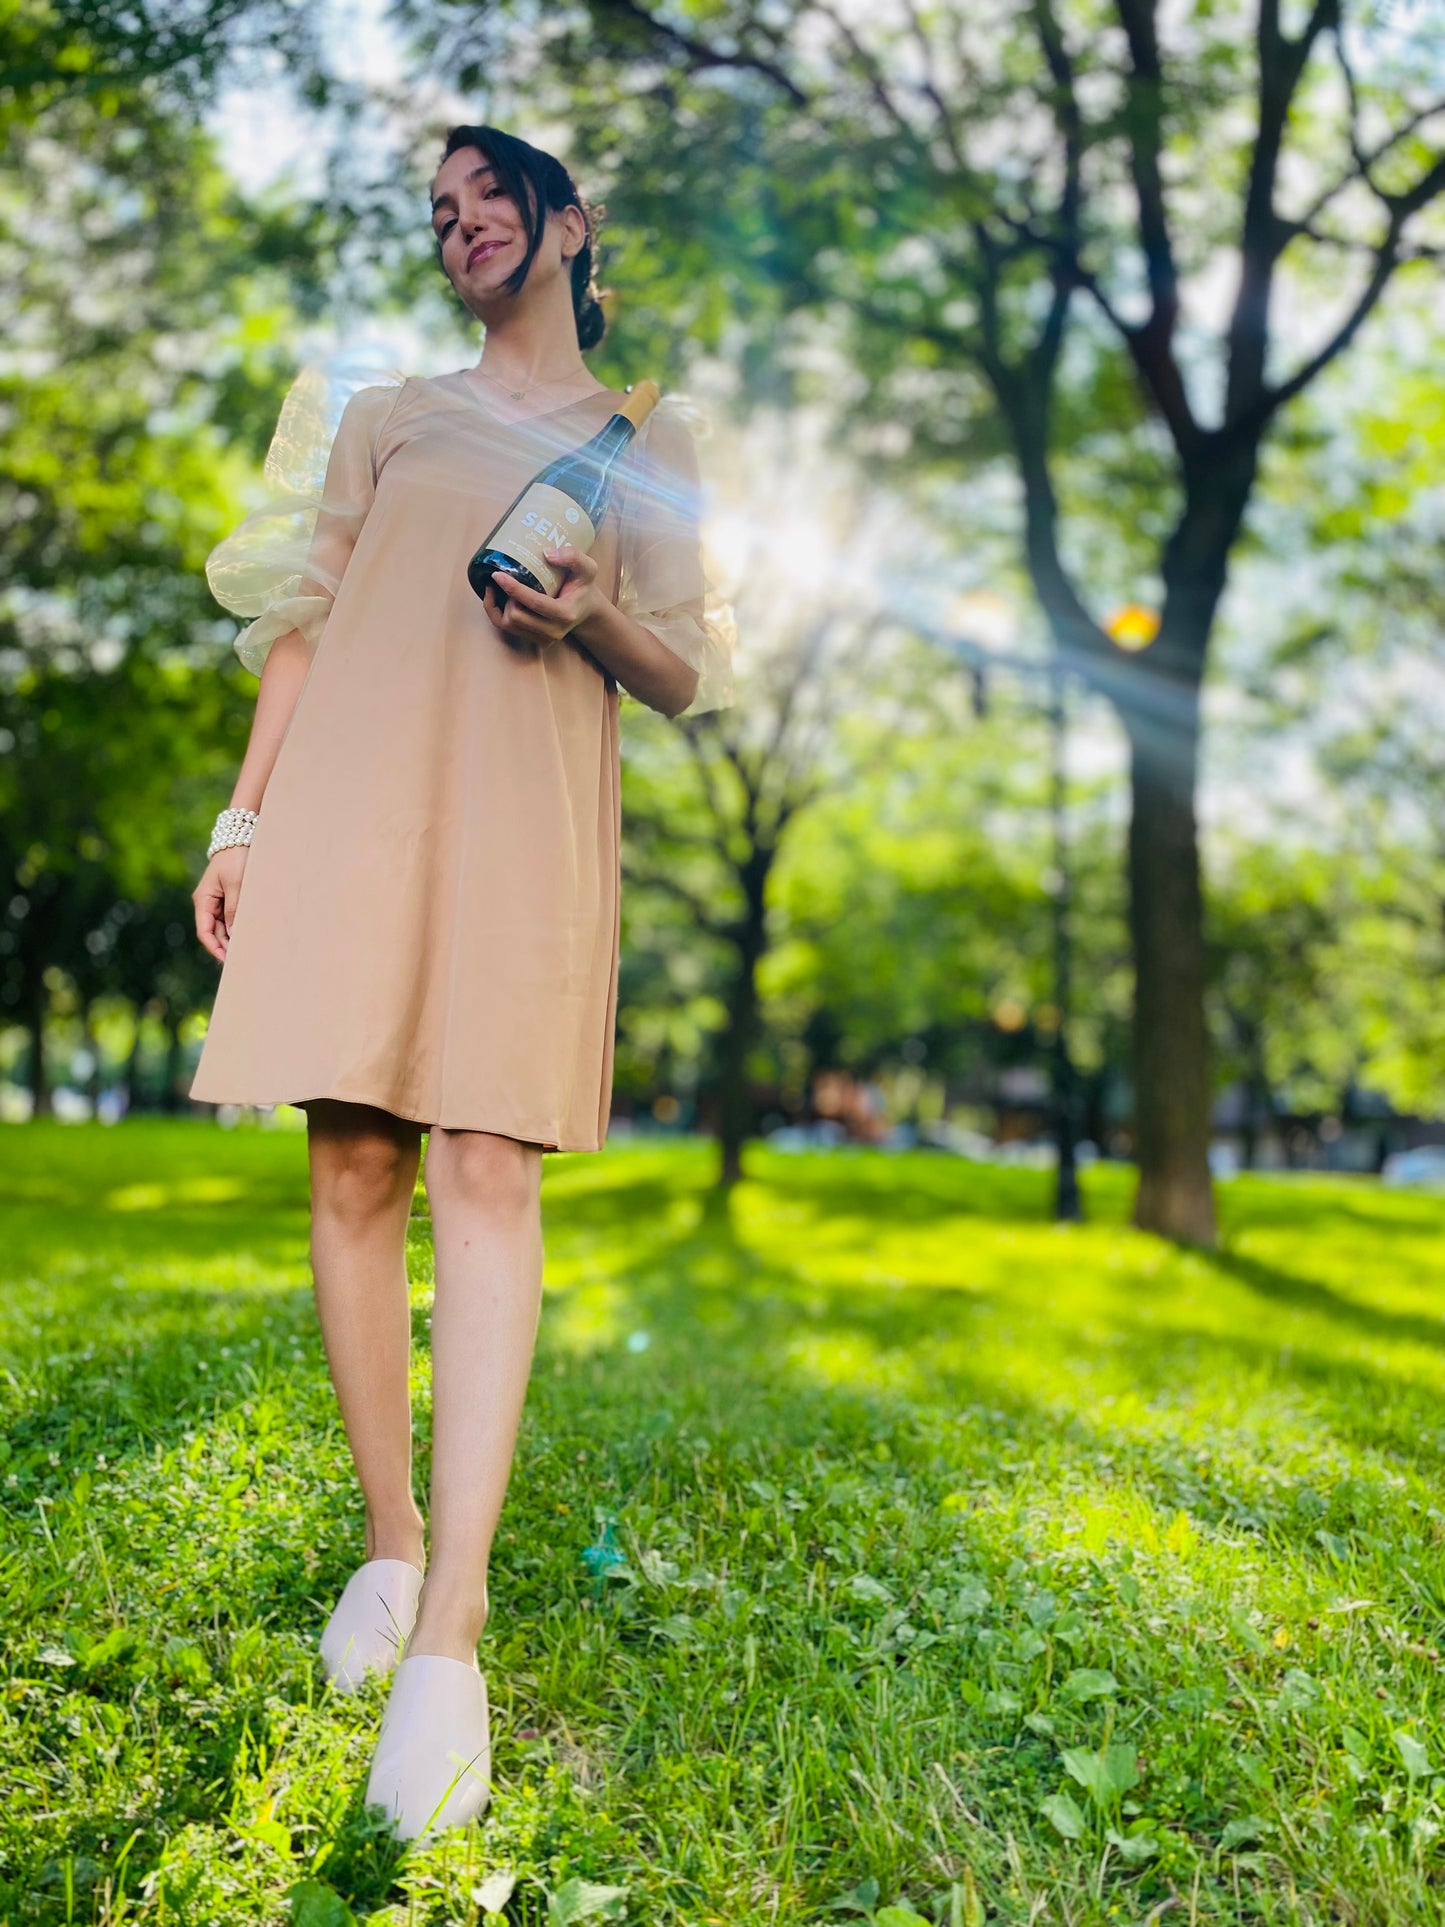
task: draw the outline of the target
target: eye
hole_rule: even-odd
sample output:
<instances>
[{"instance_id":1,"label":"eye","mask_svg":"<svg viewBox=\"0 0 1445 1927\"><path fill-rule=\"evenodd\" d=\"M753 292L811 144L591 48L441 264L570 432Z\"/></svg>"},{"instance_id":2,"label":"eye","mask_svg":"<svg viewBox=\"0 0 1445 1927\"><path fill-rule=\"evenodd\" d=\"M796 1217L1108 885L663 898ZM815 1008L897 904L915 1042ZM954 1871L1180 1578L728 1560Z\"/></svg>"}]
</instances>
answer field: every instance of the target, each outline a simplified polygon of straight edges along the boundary
<instances>
[{"instance_id":1,"label":"eye","mask_svg":"<svg viewBox=\"0 0 1445 1927\"><path fill-rule=\"evenodd\" d=\"M446 220L435 232L437 240L443 240L451 227L455 224L453 220Z\"/></svg>"}]
</instances>

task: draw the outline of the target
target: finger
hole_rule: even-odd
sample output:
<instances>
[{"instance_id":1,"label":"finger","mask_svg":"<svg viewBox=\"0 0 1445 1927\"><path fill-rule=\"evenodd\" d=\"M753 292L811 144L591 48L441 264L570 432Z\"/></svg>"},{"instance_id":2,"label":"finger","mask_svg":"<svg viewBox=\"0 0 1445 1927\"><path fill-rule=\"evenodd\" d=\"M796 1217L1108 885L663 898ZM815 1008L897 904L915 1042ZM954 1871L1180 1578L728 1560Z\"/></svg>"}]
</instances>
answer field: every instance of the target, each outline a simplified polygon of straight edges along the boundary
<instances>
[{"instance_id":1,"label":"finger","mask_svg":"<svg viewBox=\"0 0 1445 1927\"><path fill-rule=\"evenodd\" d=\"M536 591L516 578L502 571L496 573L504 583L509 604L539 614L551 611L555 599L550 595Z\"/></svg>"},{"instance_id":2,"label":"finger","mask_svg":"<svg viewBox=\"0 0 1445 1927\"><path fill-rule=\"evenodd\" d=\"M196 898L196 933L203 947L219 960L223 960L224 953L219 944L216 932L216 899L212 894Z\"/></svg>"},{"instance_id":3,"label":"finger","mask_svg":"<svg viewBox=\"0 0 1445 1927\"><path fill-rule=\"evenodd\" d=\"M544 550L545 559L559 566L585 583L590 582L596 578L600 566L591 554L578 549L573 544L561 544L557 548Z\"/></svg>"}]
</instances>

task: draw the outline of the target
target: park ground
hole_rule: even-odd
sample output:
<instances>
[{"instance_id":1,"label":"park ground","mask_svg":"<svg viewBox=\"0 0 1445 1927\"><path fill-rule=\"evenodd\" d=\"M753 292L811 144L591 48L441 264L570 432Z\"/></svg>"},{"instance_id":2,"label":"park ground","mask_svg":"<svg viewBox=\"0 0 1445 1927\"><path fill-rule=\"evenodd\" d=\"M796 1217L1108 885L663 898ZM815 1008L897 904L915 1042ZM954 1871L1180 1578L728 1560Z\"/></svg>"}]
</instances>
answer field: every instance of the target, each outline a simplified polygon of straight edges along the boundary
<instances>
[{"instance_id":1,"label":"park ground","mask_svg":"<svg viewBox=\"0 0 1445 1927\"><path fill-rule=\"evenodd\" d=\"M547 1160L544 1184L548 1298L480 1652L493 1704L494 1797L484 1824L409 1855L385 1842L359 1801L384 1687L336 1698L317 1673L315 1635L361 1549L361 1511L323 1362L308 1282L305 1138L293 1132L134 1119L117 1128L45 1123L0 1130L0 1390L4 1676L0 1691L0 1923L205 1923L718 1923L1069 1923L1412 1923L1445 1920L1445 1403L1445 1201L1343 1180L1238 1179L1222 1188L1223 1249L1187 1254L1127 1228L1127 1173L1090 1171L1087 1226L1049 1225L1046 1175L973 1166L935 1152L788 1155L754 1144L729 1203L710 1194L713 1148L685 1139ZM420 1187L411 1226L419 1491L426 1475L429 1227Z\"/></svg>"}]
</instances>

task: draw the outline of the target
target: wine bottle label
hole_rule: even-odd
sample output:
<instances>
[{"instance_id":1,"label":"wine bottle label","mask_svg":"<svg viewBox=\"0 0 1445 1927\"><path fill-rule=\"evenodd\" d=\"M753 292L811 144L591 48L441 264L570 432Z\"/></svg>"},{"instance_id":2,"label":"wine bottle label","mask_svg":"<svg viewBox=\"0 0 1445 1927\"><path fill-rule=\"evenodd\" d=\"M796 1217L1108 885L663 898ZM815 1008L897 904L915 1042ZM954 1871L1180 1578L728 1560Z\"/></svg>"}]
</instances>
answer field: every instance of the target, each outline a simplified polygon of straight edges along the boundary
<instances>
[{"instance_id":1,"label":"wine bottle label","mask_svg":"<svg viewBox=\"0 0 1445 1927\"><path fill-rule=\"evenodd\" d=\"M590 552L596 532L590 518L565 491L536 482L528 487L488 540L486 547L501 551L523 565L552 595L561 579L561 572L546 560L543 550L569 544L583 552Z\"/></svg>"}]
</instances>

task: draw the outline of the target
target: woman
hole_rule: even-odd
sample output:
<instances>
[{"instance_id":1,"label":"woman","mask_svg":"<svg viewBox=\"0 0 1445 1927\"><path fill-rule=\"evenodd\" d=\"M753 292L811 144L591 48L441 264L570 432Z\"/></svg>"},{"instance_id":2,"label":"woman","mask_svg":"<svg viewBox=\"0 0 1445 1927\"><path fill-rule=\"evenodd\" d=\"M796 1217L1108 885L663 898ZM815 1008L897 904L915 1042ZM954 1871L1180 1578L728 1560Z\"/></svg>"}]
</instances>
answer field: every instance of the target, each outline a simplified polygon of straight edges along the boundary
<instances>
[{"instance_id":1,"label":"woman","mask_svg":"<svg viewBox=\"0 0 1445 1927\"><path fill-rule=\"evenodd\" d=\"M623 457L618 489L591 551L549 550L559 581L550 597L511 577L479 601L465 576L468 559L541 464L595 435L624 399L591 376L582 358L605 331L593 277L593 216L558 161L494 127L451 129L430 194L440 265L486 336L478 365L438 377L403 376L361 388L347 402L321 473L314 387L294 386L267 462L272 482L292 481L290 501L249 518L207 564L217 597L252 620L235 647L261 679L248 750L194 894L198 938L224 965L191 1096L204 1100L305 1105L311 1190L310 1250L321 1333L366 1506L365 1561L347 1583L320 1641L324 1667L342 1691L371 1670L395 1669L366 1788L404 1838L470 1820L489 1797L489 1712L475 1651L488 1614L487 1575L533 1354L543 1277L539 1171L546 1150L600 1150L609 1118L617 989L620 812L618 686L669 717L732 700L728 612L712 598L698 553L696 461L687 429L663 401ZM435 1259L430 1555L412 1489L406 1234L424 1134Z\"/></svg>"}]
</instances>

